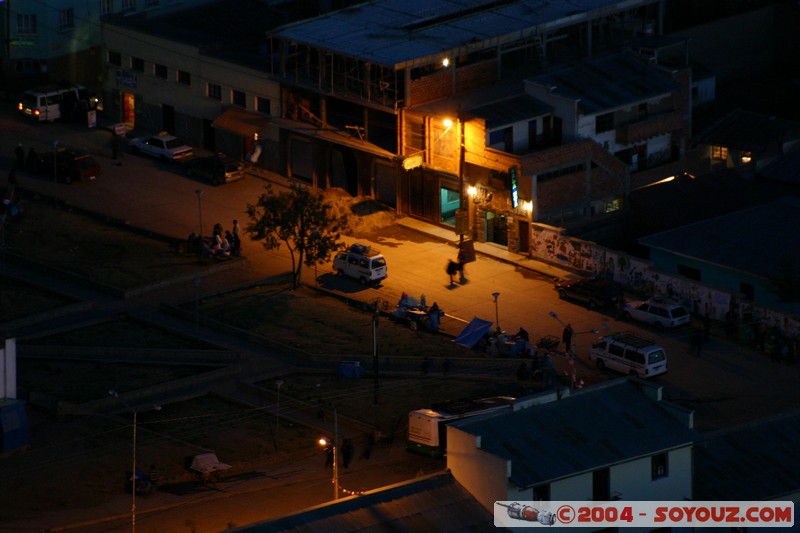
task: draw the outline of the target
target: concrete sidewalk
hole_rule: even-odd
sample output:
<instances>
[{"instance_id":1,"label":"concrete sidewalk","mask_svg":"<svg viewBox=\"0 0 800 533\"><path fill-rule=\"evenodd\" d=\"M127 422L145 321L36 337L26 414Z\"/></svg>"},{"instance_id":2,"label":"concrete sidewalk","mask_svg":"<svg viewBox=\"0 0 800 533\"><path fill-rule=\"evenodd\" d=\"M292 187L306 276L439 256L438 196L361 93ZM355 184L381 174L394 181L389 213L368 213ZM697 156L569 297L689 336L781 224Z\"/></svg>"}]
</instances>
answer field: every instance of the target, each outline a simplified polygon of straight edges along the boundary
<instances>
[{"instance_id":1,"label":"concrete sidewalk","mask_svg":"<svg viewBox=\"0 0 800 533\"><path fill-rule=\"evenodd\" d=\"M573 279L583 277L581 274L537 260L526 255L509 251L506 247L488 242L473 242L476 253L500 261L511 264L555 278L562 279ZM438 240L452 245L457 248L459 240L453 229L442 227L414 217L399 215L396 221L396 225L421 233ZM264 169L251 167L247 169L248 174L280 187L288 187L290 179Z\"/></svg>"}]
</instances>

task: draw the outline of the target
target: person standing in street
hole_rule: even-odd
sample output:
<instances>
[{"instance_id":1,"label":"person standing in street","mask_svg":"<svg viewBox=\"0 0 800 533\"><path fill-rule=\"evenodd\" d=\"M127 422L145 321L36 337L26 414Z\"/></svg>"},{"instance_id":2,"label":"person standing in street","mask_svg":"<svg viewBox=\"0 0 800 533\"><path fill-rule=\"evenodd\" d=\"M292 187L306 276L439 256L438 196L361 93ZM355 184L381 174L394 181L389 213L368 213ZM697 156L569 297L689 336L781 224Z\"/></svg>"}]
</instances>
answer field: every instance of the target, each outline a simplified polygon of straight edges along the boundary
<instances>
[{"instance_id":1,"label":"person standing in street","mask_svg":"<svg viewBox=\"0 0 800 533\"><path fill-rule=\"evenodd\" d=\"M573 329L571 324L567 324L563 331L562 336L562 341L565 346L565 351L568 353L572 353L572 347Z\"/></svg>"},{"instance_id":2,"label":"person standing in street","mask_svg":"<svg viewBox=\"0 0 800 533\"><path fill-rule=\"evenodd\" d=\"M25 170L25 150L20 142L15 149L15 153L17 162L17 170Z\"/></svg>"}]
</instances>

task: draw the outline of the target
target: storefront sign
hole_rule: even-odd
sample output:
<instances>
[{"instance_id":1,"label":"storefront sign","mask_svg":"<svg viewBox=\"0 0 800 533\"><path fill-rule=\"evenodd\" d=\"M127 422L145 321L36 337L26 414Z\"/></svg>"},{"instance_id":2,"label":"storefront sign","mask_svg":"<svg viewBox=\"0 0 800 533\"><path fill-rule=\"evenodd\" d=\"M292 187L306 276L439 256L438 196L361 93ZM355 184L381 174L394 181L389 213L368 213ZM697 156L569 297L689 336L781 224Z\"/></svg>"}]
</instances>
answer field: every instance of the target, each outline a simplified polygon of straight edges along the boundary
<instances>
[{"instance_id":1,"label":"storefront sign","mask_svg":"<svg viewBox=\"0 0 800 533\"><path fill-rule=\"evenodd\" d=\"M515 210L519 204L518 181L517 168L512 166L509 170L511 185L511 196L512 206Z\"/></svg>"},{"instance_id":2,"label":"storefront sign","mask_svg":"<svg viewBox=\"0 0 800 533\"><path fill-rule=\"evenodd\" d=\"M407 158L403 160L403 168L406 170L411 170L418 167L422 165L423 159L422 155L414 155Z\"/></svg>"}]
</instances>

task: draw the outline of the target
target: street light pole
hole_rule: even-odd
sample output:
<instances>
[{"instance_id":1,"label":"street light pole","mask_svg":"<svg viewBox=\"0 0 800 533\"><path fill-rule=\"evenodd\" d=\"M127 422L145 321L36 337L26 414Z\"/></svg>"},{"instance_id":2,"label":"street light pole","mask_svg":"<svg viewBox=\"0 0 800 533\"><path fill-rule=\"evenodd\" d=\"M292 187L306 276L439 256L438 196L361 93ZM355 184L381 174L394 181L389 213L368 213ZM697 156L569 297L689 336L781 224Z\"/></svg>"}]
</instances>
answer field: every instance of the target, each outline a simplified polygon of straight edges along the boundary
<instances>
[{"instance_id":1,"label":"street light pole","mask_svg":"<svg viewBox=\"0 0 800 533\"><path fill-rule=\"evenodd\" d=\"M277 442L277 437L279 429L280 405L280 391L281 387L284 383L284 381L280 379L275 380L275 384L277 388L277 397L276 420L276 431L275 429L276 440Z\"/></svg>"},{"instance_id":2,"label":"street light pole","mask_svg":"<svg viewBox=\"0 0 800 533\"><path fill-rule=\"evenodd\" d=\"M496 331L498 334L500 333L499 316L498 299L500 295L500 293L499 292L495 292L491 294L494 298L494 300L496 311Z\"/></svg>"},{"instance_id":3,"label":"street light pole","mask_svg":"<svg viewBox=\"0 0 800 533\"><path fill-rule=\"evenodd\" d=\"M333 476L332 480L334 487L334 500L338 500L339 491L338 472L338 457L337 453L338 433L338 417L337 408L334 406L334 437L332 442L325 438L321 438L319 442L321 445L326 446L330 445L332 453L332 460Z\"/></svg>"},{"instance_id":4,"label":"street light pole","mask_svg":"<svg viewBox=\"0 0 800 533\"><path fill-rule=\"evenodd\" d=\"M131 490L132 494L131 507L131 532L135 533L136 527L136 483L137 477L136 473L137 469L136 467L137 461L136 453L137 449L137 433L138 411L126 402L115 390L110 390L109 394L115 397L127 408L132 411L133 415L132 459L132 467ZM156 405L151 408L154 410L160 410L162 406Z\"/></svg>"},{"instance_id":5,"label":"street light pole","mask_svg":"<svg viewBox=\"0 0 800 533\"><path fill-rule=\"evenodd\" d=\"M58 205L57 188L57 165L58 151L58 147L60 143L57 139L53 143L54 153L53 151L54 188L53 194L54 200L56 206Z\"/></svg>"},{"instance_id":6,"label":"street light pole","mask_svg":"<svg viewBox=\"0 0 800 533\"><path fill-rule=\"evenodd\" d=\"M199 234L200 244L199 249L201 256L204 248L203 231L202 208L201 200L203 195L203 189L196 189L195 193L197 196L198 202L199 224Z\"/></svg>"}]
</instances>

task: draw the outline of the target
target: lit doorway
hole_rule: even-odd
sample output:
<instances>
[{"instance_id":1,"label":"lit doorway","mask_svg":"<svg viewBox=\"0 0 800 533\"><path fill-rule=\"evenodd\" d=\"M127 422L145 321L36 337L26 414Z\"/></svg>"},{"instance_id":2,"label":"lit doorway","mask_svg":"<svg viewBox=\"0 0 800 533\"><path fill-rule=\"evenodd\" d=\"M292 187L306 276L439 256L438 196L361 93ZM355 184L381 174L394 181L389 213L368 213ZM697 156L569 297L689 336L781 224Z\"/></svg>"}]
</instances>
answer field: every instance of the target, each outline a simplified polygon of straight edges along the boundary
<instances>
[{"instance_id":1,"label":"lit doorway","mask_svg":"<svg viewBox=\"0 0 800 533\"><path fill-rule=\"evenodd\" d=\"M458 191L442 187L440 189L440 203L441 209L440 222L446 225L455 227L456 223L456 213L460 206L460 199Z\"/></svg>"},{"instance_id":2,"label":"lit doorway","mask_svg":"<svg viewBox=\"0 0 800 533\"><path fill-rule=\"evenodd\" d=\"M501 214L497 214L488 210L485 214L485 234L486 242L492 242L504 246L508 246L508 232L507 219L506 215Z\"/></svg>"},{"instance_id":3,"label":"lit doorway","mask_svg":"<svg viewBox=\"0 0 800 533\"><path fill-rule=\"evenodd\" d=\"M134 95L130 93L122 93L122 120L125 125L132 128L135 126L135 102Z\"/></svg>"}]
</instances>

